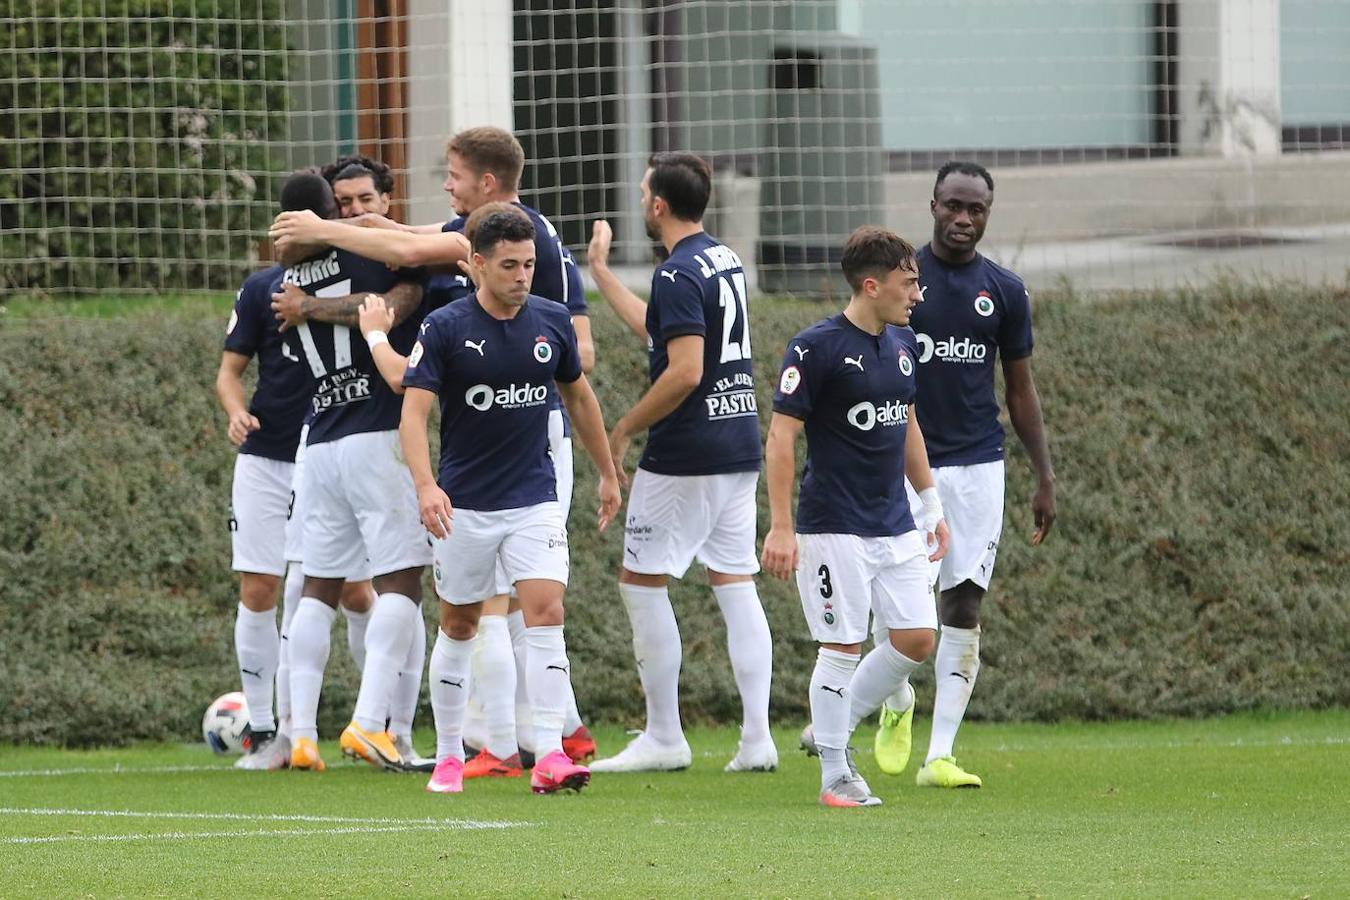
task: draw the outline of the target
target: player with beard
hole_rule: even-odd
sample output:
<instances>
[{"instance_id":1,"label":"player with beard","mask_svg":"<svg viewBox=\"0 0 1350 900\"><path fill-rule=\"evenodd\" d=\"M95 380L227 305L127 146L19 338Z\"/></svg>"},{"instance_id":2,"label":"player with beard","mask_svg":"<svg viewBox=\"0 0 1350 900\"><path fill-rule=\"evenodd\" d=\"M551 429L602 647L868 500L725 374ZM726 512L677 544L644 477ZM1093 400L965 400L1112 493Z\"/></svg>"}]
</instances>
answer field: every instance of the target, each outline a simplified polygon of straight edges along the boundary
<instances>
[{"instance_id":1,"label":"player with beard","mask_svg":"<svg viewBox=\"0 0 1350 900\"><path fill-rule=\"evenodd\" d=\"M654 272L648 304L629 291L607 267L612 232L607 222L596 222L587 257L598 288L622 320L648 347L651 388L613 427L609 441L620 472L632 436L647 430L648 440L631 485L619 588L632 627L634 651L646 700L646 729L619 754L592 764L596 773L685 769L692 755L683 733L677 696L683 645L668 591L669 578L682 578L694 561L702 562L727 628L728 651L744 711L739 747L725 771L773 771L779 760L769 729L768 708L772 667L772 639L753 578L759 567L756 555L756 486L762 457L752 365L746 277L737 254L703 230L702 218L711 194L711 170L704 160L692 154L661 153L653 156L641 183L642 210L649 235L670 255Z\"/></svg>"}]
</instances>

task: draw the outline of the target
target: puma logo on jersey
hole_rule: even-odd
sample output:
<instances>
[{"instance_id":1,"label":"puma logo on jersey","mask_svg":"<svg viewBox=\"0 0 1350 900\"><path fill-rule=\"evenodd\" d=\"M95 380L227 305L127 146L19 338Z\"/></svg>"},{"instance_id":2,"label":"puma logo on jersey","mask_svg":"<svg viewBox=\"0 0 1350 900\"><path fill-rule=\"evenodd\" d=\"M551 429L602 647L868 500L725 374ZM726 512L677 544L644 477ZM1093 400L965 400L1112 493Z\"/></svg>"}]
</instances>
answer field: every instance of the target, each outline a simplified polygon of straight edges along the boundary
<instances>
[{"instance_id":1,"label":"puma logo on jersey","mask_svg":"<svg viewBox=\"0 0 1350 900\"><path fill-rule=\"evenodd\" d=\"M920 292L921 298L920 302L924 302L926 299L926 292L929 286L925 285L920 285Z\"/></svg>"},{"instance_id":2,"label":"puma logo on jersey","mask_svg":"<svg viewBox=\"0 0 1350 900\"><path fill-rule=\"evenodd\" d=\"M454 281L461 287L467 287L469 282L467 277L463 275L454 276Z\"/></svg>"},{"instance_id":3,"label":"puma logo on jersey","mask_svg":"<svg viewBox=\"0 0 1350 900\"><path fill-rule=\"evenodd\" d=\"M794 345L792 349L798 355L799 361L803 360L805 355L810 352L808 348L804 349L796 345Z\"/></svg>"},{"instance_id":4,"label":"puma logo on jersey","mask_svg":"<svg viewBox=\"0 0 1350 900\"><path fill-rule=\"evenodd\" d=\"M480 357L484 357L484 347L486 339L482 339L476 343L466 339L464 343L465 348L470 348L479 353Z\"/></svg>"},{"instance_id":5,"label":"puma logo on jersey","mask_svg":"<svg viewBox=\"0 0 1350 900\"><path fill-rule=\"evenodd\" d=\"M426 334L429 328L430 324L429 322L423 321L419 328L419 334L423 335Z\"/></svg>"},{"instance_id":6,"label":"puma logo on jersey","mask_svg":"<svg viewBox=\"0 0 1350 900\"><path fill-rule=\"evenodd\" d=\"M283 341L281 345L281 352L283 357L293 362L300 362L299 357L294 354L289 344Z\"/></svg>"},{"instance_id":7,"label":"puma logo on jersey","mask_svg":"<svg viewBox=\"0 0 1350 900\"><path fill-rule=\"evenodd\" d=\"M669 279L672 283L676 281L676 272L673 271L661 270L660 275Z\"/></svg>"},{"instance_id":8,"label":"puma logo on jersey","mask_svg":"<svg viewBox=\"0 0 1350 900\"><path fill-rule=\"evenodd\" d=\"M856 366L861 371L865 371L862 362L863 355L860 353L856 359L848 357L844 357L844 363L850 365Z\"/></svg>"}]
</instances>

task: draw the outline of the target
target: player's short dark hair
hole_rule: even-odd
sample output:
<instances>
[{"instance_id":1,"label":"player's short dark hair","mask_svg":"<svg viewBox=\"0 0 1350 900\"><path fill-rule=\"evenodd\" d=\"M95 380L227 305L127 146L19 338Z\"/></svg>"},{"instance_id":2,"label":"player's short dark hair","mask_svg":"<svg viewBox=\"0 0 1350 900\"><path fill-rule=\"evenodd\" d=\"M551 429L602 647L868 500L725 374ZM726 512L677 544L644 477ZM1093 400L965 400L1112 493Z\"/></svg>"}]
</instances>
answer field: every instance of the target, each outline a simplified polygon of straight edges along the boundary
<instances>
[{"instance_id":1,"label":"player's short dark hair","mask_svg":"<svg viewBox=\"0 0 1350 900\"><path fill-rule=\"evenodd\" d=\"M518 140L511 133L499 128L488 126L480 126L467 129L456 134L448 141L447 152L458 156L478 174L493 174L502 190L511 193L518 190L525 162L524 151Z\"/></svg>"},{"instance_id":2,"label":"player's short dark hair","mask_svg":"<svg viewBox=\"0 0 1350 900\"><path fill-rule=\"evenodd\" d=\"M323 167L323 175L331 183L352 178L370 176L378 193L392 194L396 186L393 172L388 165L365 155L349 154L341 156ZM365 171L356 170L352 167L359 167Z\"/></svg>"},{"instance_id":3,"label":"player's short dark hair","mask_svg":"<svg viewBox=\"0 0 1350 900\"><path fill-rule=\"evenodd\" d=\"M945 163L939 168L934 186L934 194L948 175L959 174L982 178L992 194L994 190L994 181L988 170L983 166L971 161L952 160Z\"/></svg>"},{"instance_id":4,"label":"player's short dark hair","mask_svg":"<svg viewBox=\"0 0 1350 900\"><path fill-rule=\"evenodd\" d=\"M852 290L856 292L861 290L864 279L869 278L883 279L896 269L917 270L917 261L915 248L896 233L877 226L861 226L851 233L844 246L841 262L842 271Z\"/></svg>"},{"instance_id":5,"label":"player's short dark hair","mask_svg":"<svg viewBox=\"0 0 1350 900\"><path fill-rule=\"evenodd\" d=\"M471 214L465 224L465 235L469 240L473 252L486 256L498 244L504 242L534 241L536 236L534 226L529 217L521 209L510 203L494 202L482 205Z\"/></svg>"},{"instance_id":6,"label":"player's short dark hair","mask_svg":"<svg viewBox=\"0 0 1350 900\"><path fill-rule=\"evenodd\" d=\"M325 178L318 174L307 171L301 171L292 175L283 183L280 194L280 203L283 211L295 211L310 210L321 218L330 219L337 216L337 206L331 186Z\"/></svg>"},{"instance_id":7,"label":"player's short dark hair","mask_svg":"<svg viewBox=\"0 0 1350 900\"><path fill-rule=\"evenodd\" d=\"M683 221L696 222L702 219L711 195L711 168L707 161L696 155L685 153L664 152L653 154L649 161L650 174L649 189L653 197L661 197L669 206L673 215Z\"/></svg>"}]
</instances>

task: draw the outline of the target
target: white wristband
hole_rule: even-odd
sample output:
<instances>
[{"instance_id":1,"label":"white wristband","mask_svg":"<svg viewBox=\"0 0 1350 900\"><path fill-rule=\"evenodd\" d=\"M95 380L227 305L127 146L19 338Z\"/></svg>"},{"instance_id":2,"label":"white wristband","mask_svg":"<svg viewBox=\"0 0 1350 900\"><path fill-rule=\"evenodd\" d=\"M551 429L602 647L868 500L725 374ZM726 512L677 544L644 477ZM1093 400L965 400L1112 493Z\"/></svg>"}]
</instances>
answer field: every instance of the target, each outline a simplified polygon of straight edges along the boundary
<instances>
[{"instance_id":1,"label":"white wristband","mask_svg":"<svg viewBox=\"0 0 1350 900\"><path fill-rule=\"evenodd\" d=\"M376 346L389 343L389 339L387 333L381 330L373 330L366 335L366 341L369 348L373 351Z\"/></svg>"},{"instance_id":2,"label":"white wristband","mask_svg":"<svg viewBox=\"0 0 1350 900\"><path fill-rule=\"evenodd\" d=\"M942 521L942 501L938 497L936 487L927 487L919 492L919 503L923 504L923 509L919 511L919 521L914 524L930 533L937 529L937 524Z\"/></svg>"}]
</instances>

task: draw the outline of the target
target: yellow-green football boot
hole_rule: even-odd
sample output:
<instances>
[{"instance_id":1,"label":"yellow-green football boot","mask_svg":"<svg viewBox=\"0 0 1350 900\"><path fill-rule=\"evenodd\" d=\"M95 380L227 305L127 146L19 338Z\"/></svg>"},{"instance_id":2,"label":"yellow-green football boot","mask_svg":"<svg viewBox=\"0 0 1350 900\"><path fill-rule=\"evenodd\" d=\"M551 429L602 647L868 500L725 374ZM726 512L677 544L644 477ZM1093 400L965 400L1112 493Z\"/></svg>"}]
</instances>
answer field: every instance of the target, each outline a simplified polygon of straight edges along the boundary
<instances>
[{"instance_id":1,"label":"yellow-green football boot","mask_svg":"<svg viewBox=\"0 0 1350 900\"><path fill-rule=\"evenodd\" d=\"M912 696L909 706L904 712L897 712L885 704L881 706L880 723L874 739L875 756L878 767L887 775L899 775L903 773L910 759L912 742L912 726L915 703Z\"/></svg>"},{"instance_id":2,"label":"yellow-green football boot","mask_svg":"<svg viewBox=\"0 0 1350 900\"><path fill-rule=\"evenodd\" d=\"M979 788L983 785L981 778L960 768L953 757L939 757L925 764L917 773L916 782L918 786L949 788Z\"/></svg>"}]
</instances>

